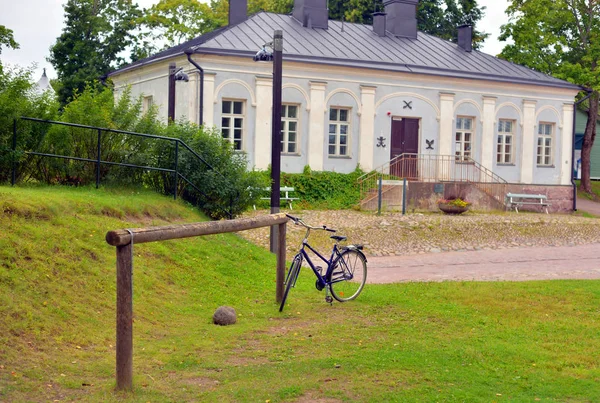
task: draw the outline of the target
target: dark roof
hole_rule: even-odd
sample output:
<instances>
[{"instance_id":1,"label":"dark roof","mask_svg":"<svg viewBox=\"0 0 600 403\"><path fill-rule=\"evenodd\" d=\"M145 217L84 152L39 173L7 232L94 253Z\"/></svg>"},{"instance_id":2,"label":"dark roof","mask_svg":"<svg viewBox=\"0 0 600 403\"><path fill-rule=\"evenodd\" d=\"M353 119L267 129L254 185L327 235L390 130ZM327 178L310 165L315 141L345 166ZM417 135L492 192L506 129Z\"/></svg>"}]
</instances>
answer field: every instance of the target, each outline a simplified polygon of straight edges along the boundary
<instances>
[{"instance_id":1,"label":"dark roof","mask_svg":"<svg viewBox=\"0 0 600 403\"><path fill-rule=\"evenodd\" d=\"M160 53L152 57L126 67L111 74L172 55L181 54L189 46L198 54L234 55L251 57L266 43L272 41L274 30L279 29L283 31L284 46L283 51L283 61L293 61L425 74L452 77L549 86L576 89L580 87L519 65L477 51L467 52L454 43L420 32L416 39L396 37L392 35L380 37L373 32L372 26L367 25L330 20L328 29L305 28L290 15L261 12L236 25L225 27Z\"/></svg>"}]
</instances>

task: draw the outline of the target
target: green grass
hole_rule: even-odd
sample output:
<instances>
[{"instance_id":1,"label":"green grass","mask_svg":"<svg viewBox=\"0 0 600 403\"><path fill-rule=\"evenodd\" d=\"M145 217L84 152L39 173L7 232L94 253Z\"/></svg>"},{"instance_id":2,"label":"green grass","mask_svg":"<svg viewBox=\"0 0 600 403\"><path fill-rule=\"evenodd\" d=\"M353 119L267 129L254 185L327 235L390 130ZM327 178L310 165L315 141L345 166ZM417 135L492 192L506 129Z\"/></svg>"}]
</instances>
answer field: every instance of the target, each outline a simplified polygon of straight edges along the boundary
<instances>
[{"instance_id":1,"label":"green grass","mask_svg":"<svg viewBox=\"0 0 600 403\"><path fill-rule=\"evenodd\" d=\"M389 285L368 285L356 301L329 306L314 286L314 277L304 269L283 314L274 301L275 258L269 253L246 242L233 233L134 246L134 392L115 393L115 250L103 241L107 230L206 220L188 205L147 192L64 188L0 188L0 372L0 401L183 402L243 401L252 402L317 401L480 402L600 402L600 357L593 352L600 351L600 281L488 282L413 283ZM238 314L238 324L222 328L211 324L212 313L220 305L234 306Z\"/></svg>"},{"instance_id":2,"label":"green grass","mask_svg":"<svg viewBox=\"0 0 600 403\"><path fill-rule=\"evenodd\" d=\"M600 181L591 181L591 185L592 191L595 194L597 199L600 199ZM578 180L575 180L576 185L578 190L577 189L577 193L578 197L584 197L582 198L592 199L591 195L586 193L579 190L580 182L582 181Z\"/></svg>"}]
</instances>

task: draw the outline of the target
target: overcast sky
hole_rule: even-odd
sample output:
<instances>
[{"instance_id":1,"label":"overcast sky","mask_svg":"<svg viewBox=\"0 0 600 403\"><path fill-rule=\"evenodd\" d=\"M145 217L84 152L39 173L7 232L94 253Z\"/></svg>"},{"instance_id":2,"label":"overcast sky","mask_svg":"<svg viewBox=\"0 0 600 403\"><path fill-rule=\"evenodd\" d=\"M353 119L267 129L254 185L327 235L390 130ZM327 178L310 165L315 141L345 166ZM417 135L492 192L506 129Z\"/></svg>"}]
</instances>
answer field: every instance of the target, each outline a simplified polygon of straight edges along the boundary
<instances>
[{"instance_id":1,"label":"overcast sky","mask_svg":"<svg viewBox=\"0 0 600 403\"><path fill-rule=\"evenodd\" d=\"M4 64L25 66L37 65L34 75L34 79L41 77L44 66L50 78L55 78L56 74L50 63L45 60L49 55L49 49L63 29L64 17L63 5L67 0L4 0L0 0L0 24L14 31L14 39L20 44L20 48L16 50L2 48L0 58ZM504 44L497 41L500 31L500 26L508 21L504 12L509 4L509 0L479 0L478 5L486 7L485 16L478 25L478 29L491 34L481 51L493 55L500 53ZM138 0L137 3L142 7L146 8L159 0Z\"/></svg>"}]
</instances>

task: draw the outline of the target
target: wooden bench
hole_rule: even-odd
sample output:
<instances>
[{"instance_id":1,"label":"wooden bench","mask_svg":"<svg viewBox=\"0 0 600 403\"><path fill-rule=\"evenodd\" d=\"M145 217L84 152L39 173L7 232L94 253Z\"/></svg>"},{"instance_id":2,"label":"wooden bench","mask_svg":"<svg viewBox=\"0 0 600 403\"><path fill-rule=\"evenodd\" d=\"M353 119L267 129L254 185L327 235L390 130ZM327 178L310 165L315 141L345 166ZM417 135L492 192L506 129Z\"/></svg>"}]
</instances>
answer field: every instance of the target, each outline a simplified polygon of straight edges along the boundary
<instances>
[{"instance_id":1,"label":"wooden bench","mask_svg":"<svg viewBox=\"0 0 600 403\"><path fill-rule=\"evenodd\" d=\"M550 206L550 203L548 203L546 195L538 194L527 194L507 193L506 196L506 203L509 208L514 207L516 212L518 213L518 207L525 205L529 205L540 206L545 209L547 215L548 213L548 206Z\"/></svg>"},{"instance_id":2,"label":"wooden bench","mask_svg":"<svg viewBox=\"0 0 600 403\"><path fill-rule=\"evenodd\" d=\"M288 203L290 210L294 210L293 209L292 201L297 200L299 200L299 198L290 196L290 193L295 191L296 190L292 187L287 187L283 186L285 187L280 187L280 201L284 201ZM271 188L267 187L268 188L261 189L266 192L271 192ZM262 200L270 200L270 197L261 197ZM253 209L256 209L255 205Z\"/></svg>"}]
</instances>

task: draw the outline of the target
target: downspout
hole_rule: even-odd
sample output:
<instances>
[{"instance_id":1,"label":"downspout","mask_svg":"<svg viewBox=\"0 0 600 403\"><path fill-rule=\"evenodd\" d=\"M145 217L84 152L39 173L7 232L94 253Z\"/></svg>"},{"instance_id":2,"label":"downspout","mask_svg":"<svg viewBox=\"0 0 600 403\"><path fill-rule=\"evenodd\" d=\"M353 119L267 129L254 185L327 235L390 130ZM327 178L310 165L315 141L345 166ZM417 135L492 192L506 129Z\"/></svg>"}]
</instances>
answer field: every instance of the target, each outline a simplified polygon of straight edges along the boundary
<instances>
[{"instance_id":1,"label":"downspout","mask_svg":"<svg viewBox=\"0 0 600 403\"><path fill-rule=\"evenodd\" d=\"M184 51L187 56L188 61L198 69L200 74L200 85L199 108L199 125L202 126L203 124L203 103L204 81L204 71L201 66L200 66L191 58L191 54L194 52L190 49L188 49Z\"/></svg>"},{"instance_id":2,"label":"downspout","mask_svg":"<svg viewBox=\"0 0 600 403\"><path fill-rule=\"evenodd\" d=\"M589 98L590 98L593 93L593 90L588 88L583 89L588 92L588 95L578 101L574 102L572 132L572 152L571 177L571 181L573 188L573 206L572 210L577 212L577 206L576 202L577 196L577 186L573 175L575 166L575 153L576 131L576 114L577 106Z\"/></svg>"}]
</instances>

